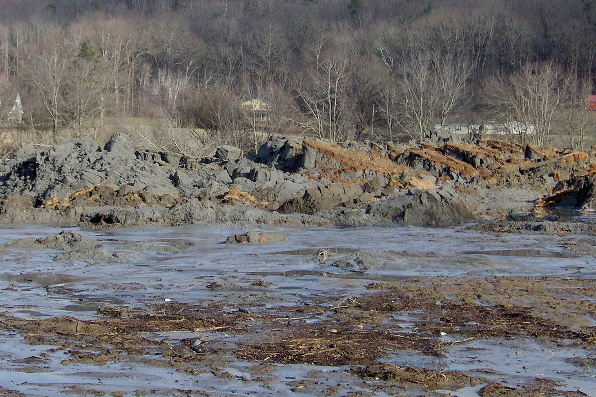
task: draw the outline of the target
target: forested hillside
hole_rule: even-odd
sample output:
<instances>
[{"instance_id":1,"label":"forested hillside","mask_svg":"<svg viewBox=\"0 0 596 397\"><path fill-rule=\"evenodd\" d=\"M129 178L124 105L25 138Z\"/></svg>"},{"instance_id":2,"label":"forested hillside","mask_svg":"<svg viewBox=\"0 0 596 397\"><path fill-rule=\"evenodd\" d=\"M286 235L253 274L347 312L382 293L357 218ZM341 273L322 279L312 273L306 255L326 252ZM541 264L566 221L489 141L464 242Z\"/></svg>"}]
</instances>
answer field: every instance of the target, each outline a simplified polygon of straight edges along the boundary
<instances>
[{"instance_id":1,"label":"forested hillside","mask_svg":"<svg viewBox=\"0 0 596 397\"><path fill-rule=\"evenodd\" d=\"M547 143L554 126L583 138L587 122L584 99L593 92L596 49L596 3L590 0L117 0L0 0L0 95L4 123L18 91L23 101L22 128L46 129L50 133L65 127L84 137L90 122L109 117L138 117L163 120L170 126L200 128L240 145L258 129L267 132L292 131L337 140L369 138L398 140L407 137L423 137L435 123L493 121L532 124L537 143ZM259 98L251 107L243 102Z\"/></svg>"}]
</instances>

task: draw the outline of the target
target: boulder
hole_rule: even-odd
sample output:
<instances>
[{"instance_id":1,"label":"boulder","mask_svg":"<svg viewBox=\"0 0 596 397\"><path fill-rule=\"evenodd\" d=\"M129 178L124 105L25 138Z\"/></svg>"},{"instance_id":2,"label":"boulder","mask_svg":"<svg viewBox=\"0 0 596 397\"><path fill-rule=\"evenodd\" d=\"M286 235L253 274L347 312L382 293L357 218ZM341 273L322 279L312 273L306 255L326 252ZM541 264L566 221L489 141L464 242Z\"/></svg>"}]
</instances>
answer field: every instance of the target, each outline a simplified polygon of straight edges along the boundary
<instances>
[{"instance_id":1,"label":"boulder","mask_svg":"<svg viewBox=\"0 0 596 397\"><path fill-rule=\"evenodd\" d=\"M307 188L303 196L291 199L281 205L278 211L284 213L293 213L298 212L312 215L317 212L330 209L341 204L353 204L363 193L362 187L357 184L351 183L331 183L326 185L318 185Z\"/></svg>"},{"instance_id":2,"label":"boulder","mask_svg":"<svg viewBox=\"0 0 596 397\"><path fill-rule=\"evenodd\" d=\"M217 146L214 157L219 160L223 162L232 162L237 160L241 158L242 154L241 149L233 146L227 145L223 145L218 147Z\"/></svg>"},{"instance_id":3,"label":"boulder","mask_svg":"<svg viewBox=\"0 0 596 397\"><path fill-rule=\"evenodd\" d=\"M294 172L300 167L300 162L302 158L302 141L294 138L270 137L266 143L262 145L255 157L256 162L271 166L283 171Z\"/></svg>"},{"instance_id":4,"label":"boulder","mask_svg":"<svg viewBox=\"0 0 596 397\"><path fill-rule=\"evenodd\" d=\"M596 210L596 175L593 174L572 178L566 181L559 182L555 187L552 194L543 198L537 202L537 207L563 208L567 208L585 211L592 211Z\"/></svg>"},{"instance_id":5,"label":"boulder","mask_svg":"<svg viewBox=\"0 0 596 397\"><path fill-rule=\"evenodd\" d=\"M366 210L368 214L380 217L388 218L395 222L413 226L445 227L472 222L477 220L468 206L453 189L447 187L440 189L432 189L426 190L414 189L410 189L395 197L369 204Z\"/></svg>"}]
</instances>

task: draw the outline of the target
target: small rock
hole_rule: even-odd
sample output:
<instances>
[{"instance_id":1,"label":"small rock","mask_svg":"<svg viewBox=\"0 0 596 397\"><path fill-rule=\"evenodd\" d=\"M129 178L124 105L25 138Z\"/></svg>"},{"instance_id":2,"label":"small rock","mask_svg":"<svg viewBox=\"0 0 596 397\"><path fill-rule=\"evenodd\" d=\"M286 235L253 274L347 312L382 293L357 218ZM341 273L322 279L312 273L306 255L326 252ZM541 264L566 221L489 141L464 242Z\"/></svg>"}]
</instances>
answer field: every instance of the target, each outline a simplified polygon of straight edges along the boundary
<instances>
[{"instance_id":1,"label":"small rock","mask_svg":"<svg viewBox=\"0 0 596 397\"><path fill-rule=\"evenodd\" d=\"M278 242L282 242L287 241L285 234L277 232L247 232L249 233L232 235L226 239L225 244L236 244L259 243Z\"/></svg>"}]
</instances>

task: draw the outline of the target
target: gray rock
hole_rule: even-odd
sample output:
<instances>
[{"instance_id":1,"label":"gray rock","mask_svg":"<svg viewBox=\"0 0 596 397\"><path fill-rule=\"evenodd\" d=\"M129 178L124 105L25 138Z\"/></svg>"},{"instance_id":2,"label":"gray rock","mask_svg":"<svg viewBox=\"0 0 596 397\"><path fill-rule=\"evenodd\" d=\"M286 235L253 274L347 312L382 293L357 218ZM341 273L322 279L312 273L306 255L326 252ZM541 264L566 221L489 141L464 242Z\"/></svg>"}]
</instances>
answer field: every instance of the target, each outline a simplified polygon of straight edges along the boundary
<instances>
[{"instance_id":1,"label":"gray rock","mask_svg":"<svg viewBox=\"0 0 596 397\"><path fill-rule=\"evenodd\" d=\"M400 223L415 226L446 227L476 221L477 219L467 205L459 196L456 191L452 189L445 188L441 189L422 190L411 189L397 196L367 205L367 213L380 217L384 217Z\"/></svg>"},{"instance_id":2,"label":"gray rock","mask_svg":"<svg viewBox=\"0 0 596 397\"><path fill-rule=\"evenodd\" d=\"M216 174L215 179L217 181L226 184L231 184L232 182L232 180L228 172L224 169L221 170L221 171Z\"/></svg>"},{"instance_id":3,"label":"gray rock","mask_svg":"<svg viewBox=\"0 0 596 397\"><path fill-rule=\"evenodd\" d=\"M596 175L587 175L585 176L575 177L563 182L560 182L555 185L554 193L545 201L552 207L565 208L570 208L585 211L592 211L596 210Z\"/></svg>"},{"instance_id":4,"label":"gray rock","mask_svg":"<svg viewBox=\"0 0 596 397\"><path fill-rule=\"evenodd\" d=\"M179 189L182 188L189 189L187 188L192 188L193 184L193 180L185 173L179 170L177 170L172 174L171 178L170 178L173 184L173 186Z\"/></svg>"},{"instance_id":5,"label":"gray rock","mask_svg":"<svg viewBox=\"0 0 596 397\"><path fill-rule=\"evenodd\" d=\"M299 164L299 168L302 170L310 170L315 169L319 165L323 165L327 167L336 169L340 167L340 164L335 160L326 156L315 150L303 144L302 152L303 150L303 154L300 159Z\"/></svg>"},{"instance_id":6,"label":"gray rock","mask_svg":"<svg viewBox=\"0 0 596 397\"><path fill-rule=\"evenodd\" d=\"M125 134L117 131L105 145L104 150L121 159L132 160L136 159L135 148L130 138Z\"/></svg>"},{"instance_id":7,"label":"gray rock","mask_svg":"<svg viewBox=\"0 0 596 397\"><path fill-rule=\"evenodd\" d=\"M282 171L295 172L300 166L299 162L301 161L303 148L301 140L294 138L270 137L266 143L262 145L255 157L256 162L272 166Z\"/></svg>"},{"instance_id":8,"label":"gray rock","mask_svg":"<svg viewBox=\"0 0 596 397\"><path fill-rule=\"evenodd\" d=\"M291 213L298 212L308 214L313 214L319 211L327 210L344 203L349 203L353 205L363 193L362 188L358 185L354 183L332 183L325 185L318 185L307 188L303 196L299 198L291 199L284 203L278 210L283 213Z\"/></svg>"},{"instance_id":9,"label":"gray rock","mask_svg":"<svg viewBox=\"0 0 596 397\"><path fill-rule=\"evenodd\" d=\"M307 147L306 147L302 149L304 150L300 165L304 170L310 170L315 168L317 159L319 157L319 153L312 149Z\"/></svg>"},{"instance_id":10,"label":"gray rock","mask_svg":"<svg viewBox=\"0 0 596 397\"><path fill-rule=\"evenodd\" d=\"M237 160L241 158L242 153L241 149L233 146L227 145L223 145L218 147L217 146L214 157L219 160L223 162L232 162Z\"/></svg>"}]
</instances>

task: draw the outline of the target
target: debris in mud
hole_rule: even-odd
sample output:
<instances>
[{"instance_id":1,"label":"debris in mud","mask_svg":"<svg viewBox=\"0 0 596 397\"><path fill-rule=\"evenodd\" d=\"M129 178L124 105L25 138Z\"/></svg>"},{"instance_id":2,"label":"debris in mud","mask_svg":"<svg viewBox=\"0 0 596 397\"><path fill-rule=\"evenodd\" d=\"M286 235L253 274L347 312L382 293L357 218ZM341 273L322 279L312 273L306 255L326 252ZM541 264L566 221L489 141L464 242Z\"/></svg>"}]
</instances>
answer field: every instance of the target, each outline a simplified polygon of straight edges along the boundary
<instances>
[{"instance_id":1,"label":"debris in mud","mask_svg":"<svg viewBox=\"0 0 596 397\"><path fill-rule=\"evenodd\" d=\"M227 280L221 280L223 281L215 282L211 282L206 285L206 288L213 290L239 290L243 289L242 287L235 283L231 281Z\"/></svg>"},{"instance_id":2,"label":"debris in mud","mask_svg":"<svg viewBox=\"0 0 596 397\"><path fill-rule=\"evenodd\" d=\"M449 371L433 370L408 366L400 366L392 364L382 363L369 365L363 368L353 370L358 376L392 382L397 382L401 384L413 384L420 385L429 390L443 389L456 390L468 386L475 386L486 382L484 379L470 376L460 371Z\"/></svg>"},{"instance_id":3,"label":"debris in mud","mask_svg":"<svg viewBox=\"0 0 596 397\"><path fill-rule=\"evenodd\" d=\"M26 395L22 393L16 391L10 390L0 386L0 396L7 397L26 397Z\"/></svg>"},{"instance_id":4,"label":"debris in mud","mask_svg":"<svg viewBox=\"0 0 596 397\"><path fill-rule=\"evenodd\" d=\"M579 367L590 369L596 369L596 357L575 357L567 360L567 362L568 362Z\"/></svg>"},{"instance_id":5,"label":"debris in mud","mask_svg":"<svg viewBox=\"0 0 596 397\"><path fill-rule=\"evenodd\" d=\"M353 330L344 330L326 329L318 327L307 327L311 329L301 330L287 329L283 335L277 335L270 337L268 341L244 344L239 347L236 353L238 357L247 360L265 362L289 364L308 364L328 366L368 364L373 362L383 354L383 350L391 347L395 349L402 348L406 349L412 347L407 339L401 339L399 335L387 332L361 331L357 329Z\"/></svg>"},{"instance_id":6,"label":"debris in mud","mask_svg":"<svg viewBox=\"0 0 596 397\"><path fill-rule=\"evenodd\" d=\"M29 283L34 282L45 288L49 292L54 292L57 290L51 286L59 285L56 287L65 288L64 286L60 286L60 284L76 282L79 281L84 280L84 278L65 274L43 273L23 273L18 275L4 275L0 276L0 279L13 282L24 283ZM11 285L10 288L14 288L14 285Z\"/></svg>"},{"instance_id":7,"label":"debris in mud","mask_svg":"<svg viewBox=\"0 0 596 397\"><path fill-rule=\"evenodd\" d=\"M321 249L317 251L315 255L315 260L321 264L324 264L327 260L329 257L329 251L325 249Z\"/></svg>"},{"instance_id":8,"label":"debris in mud","mask_svg":"<svg viewBox=\"0 0 596 397\"><path fill-rule=\"evenodd\" d=\"M97 308L97 313L99 314L108 317L122 319L129 319L134 317L135 312L132 308L119 306L104 305Z\"/></svg>"},{"instance_id":9,"label":"debris in mud","mask_svg":"<svg viewBox=\"0 0 596 397\"><path fill-rule=\"evenodd\" d=\"M563 391L559 390L560 384L551 380L537 379L533 383L516 387L512 387L499 383L491 383L481 388L478 394L482 397L515 397L538 396L556 397L560 396L573 397L584 397L589 395L579 391Z\"/></svg>"},{"instance_id":10,"label":"debris in mud","mask_svg":"<svg viewBox=\"0 0 596 397\"><path fill-rule=\"evenodd\" d=\"M593 346L596 340L594 330L588 325L571 329L570 316L578 318L580 314L595 314L596 307L588 301L577 299L571 292L587 297L596 296L595 286L588 280L578 280L550 277L516 278L498 277L483 279L438 277L434 278L404 278L400 283L368 285L370 293L355 297L319 297L309 300L304 305L266 306L254 311L244 309L242 301L207 302L197 305L170 302L143 310L115 305L99 306L99 319L84 321L69 317L57 317L29 320L2 314L0 329L23 335L27 344L54 345L67 356L63 364L77 363L106 364L113 362L131 362L158 367L174 368L180 372L191 375L201 373L196 367L197 363L212 362L233 357L266 365L300 364L365 366L354 370L359 376L397 384L404 389L454 389L483 383L479 377L460 371L445 371L379 362L392 352L411 351L439 357L455 344L494 336L515 338L530 337L538 341ZM544 391L549 395L556 387L542 382L539 389L524 387L510 390L501 385L490 384L483 389L483 395L493 396L500 392L507 393ZM403 315L411 315L411 325L404 329L396 319ZM235 369L231 376L242 380L255 378ZM185 336L172 340L159 336L177 333Z\"/></svg>"}]
</instances>

